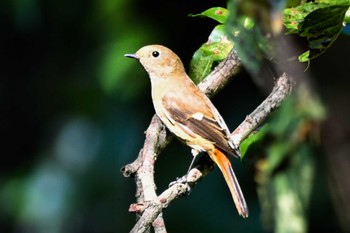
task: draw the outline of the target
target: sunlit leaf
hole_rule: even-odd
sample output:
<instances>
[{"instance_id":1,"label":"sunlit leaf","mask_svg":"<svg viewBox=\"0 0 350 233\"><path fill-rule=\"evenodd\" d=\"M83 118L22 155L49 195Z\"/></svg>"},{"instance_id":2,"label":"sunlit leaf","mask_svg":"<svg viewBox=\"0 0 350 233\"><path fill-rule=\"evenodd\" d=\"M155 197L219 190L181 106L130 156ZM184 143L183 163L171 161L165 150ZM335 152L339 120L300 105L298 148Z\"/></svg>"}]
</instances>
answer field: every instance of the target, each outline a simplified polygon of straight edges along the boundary
<instances>
[{"instance_id":1,"label":"sunlit leaf","mask_svg":"<svg viewBox=\"0 0 350 233\"><path fill-rule=\"evenodd\" d=\"M305 62L309 61L310 50L309 52L309 50L305 52L299 56L298 55L298 60L301 62Z\"/></svg>"},{"instance_id":2,"label":"sunlit leaf","mask_svg":"<svg viewBox=\"0 0 350 233\"><path fill-rule=\"evenodd\" d=\"M343 24L342 33L345 35L350 35L350 8L346 11Z\"/></svg>"},{"instance_id":3,"label":"sunlit leaf","mask_svg":"<svg viewBox=\"0 0 350 233\"><path fill-rule=\"evenodd\" d=\"M213 19L222 24L225 23L228 17L229 13L227 9L220 7L213 7L201 13L197 14L191 14L188 16L197 17L207 17Z\"/></svg>"},{"instance_id":4,"label":"sunlit leaf","mask_svg":"<svg viewBox=\"0 0 350 233\"><path fill-rule=\"evenodd\" d=\"M345 23L349 24L350 22L350 8L346 11L345 15L344 20Z\"/></svg>"},{"instance_id":5,"label":"sunlit leaf","mask_svg":"<svg viewBox=\"0 0 350 233\"><path fill-rule=\"evenodd\" d=\"M189 74L191 78L195 83L199 83L202 79L208 75L215 66L219 62L226 58L226 57L233 48L233 43L229 40L228 40L226 35L224 25L217 25L211 33L209 37L208 42L202 45L194 54L190 63L190 70Z\"/></svg>"}]
</instances>

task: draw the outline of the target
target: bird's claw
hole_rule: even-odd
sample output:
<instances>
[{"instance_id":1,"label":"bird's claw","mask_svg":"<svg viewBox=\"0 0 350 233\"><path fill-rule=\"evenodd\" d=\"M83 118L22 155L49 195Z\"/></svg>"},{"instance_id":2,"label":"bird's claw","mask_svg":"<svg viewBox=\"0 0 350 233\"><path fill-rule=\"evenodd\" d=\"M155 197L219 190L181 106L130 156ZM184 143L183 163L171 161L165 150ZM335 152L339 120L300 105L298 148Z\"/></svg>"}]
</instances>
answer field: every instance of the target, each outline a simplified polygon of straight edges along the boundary
<instances>
[{"instance_id":1,"label":"bird's claw","mask_svg":"<svg viewBox=\"0 0 350 233\"><path fill-rule=\"evenodd\" d=\"M177 184L182 184L186 186L186 191L183 195L185 196L190 195L191 191L191 184L187 181L187 177L185 176L180 178L178 177L177 176L176 180L170 183L169 186L170 187Z\"/></svg>"},{"instance_id":2,"label":"bird's claw","mask_svg":"<svg viewBox=\"0 0 350 233\"><path fill-rule=\"evenodd\" d=\"M186 177L180 177L182 178L177 177L175 181L171 182L170 181L169 187L173 186L174 185L179 183L184 184L188 183L187 182Z\"/></svg>"}]
</instances>

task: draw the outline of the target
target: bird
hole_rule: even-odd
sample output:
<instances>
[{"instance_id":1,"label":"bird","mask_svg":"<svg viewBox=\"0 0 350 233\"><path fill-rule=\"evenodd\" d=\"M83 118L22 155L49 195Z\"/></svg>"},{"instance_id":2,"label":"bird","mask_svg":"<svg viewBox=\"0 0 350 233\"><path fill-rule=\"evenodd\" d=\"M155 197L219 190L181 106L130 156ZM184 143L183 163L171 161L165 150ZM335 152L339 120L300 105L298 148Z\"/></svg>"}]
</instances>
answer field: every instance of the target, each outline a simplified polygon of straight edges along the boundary
<instances>
[{"instance_id":1,"label":"bird","mask_svg":"<svg viewBox=\"0 0 350 233\"><path fill-rule=\"evenodd\" d=\"M240 157L239 149L230 139L230 132L223 118L210 100L187 75L183 64L181 60L173 51L166 47L161 45L148 45L139 49L136 53L130 54L125 54L124 56L138 60L144 68L148 74L151 82L151 94L155 112L167 128L183 142L189 146L194 157L202 152L206 152L213 161L220 169L227 184L239 215L245 218L248 218L248 208L243 194L227 154Z\"/></svg>"}]
</instances>

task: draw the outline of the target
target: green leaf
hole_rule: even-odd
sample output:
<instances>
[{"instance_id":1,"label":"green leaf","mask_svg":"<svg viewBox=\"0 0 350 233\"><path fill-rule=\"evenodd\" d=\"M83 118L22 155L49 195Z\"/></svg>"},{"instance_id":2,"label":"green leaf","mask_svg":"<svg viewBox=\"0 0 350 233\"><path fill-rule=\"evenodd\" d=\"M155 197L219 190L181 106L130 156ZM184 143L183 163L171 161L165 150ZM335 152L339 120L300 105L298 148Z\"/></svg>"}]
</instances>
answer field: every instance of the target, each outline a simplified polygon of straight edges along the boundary
<instances>
[{"instance_id":1,"label":"green leaf","mask_svg":"<svg viewBox=\"0 0 350 233\"><path fill-rule=\"evenodd\" d=\"M242 159L243 159L247 153L250 148L251 150L251 147L255 146L261 142L266 136L266 135L269 131L269 126L267 123L266 125L250 134L248 138L243 141L240 145L241 160Z\"/></svg>"},{"instance_id":2,"label":"green leaf","mask_svg":"<svg viewBox=\"0 0 350 233\"><path fill-rule=\"evenodd\" d=\"M315 10L306 16L300 28L300 36L311 38L317 38L321 36L327 36L331 37L339 33L345 14L349 6L328 6L326 7L322 7Z\"/></svg>"},{"instance_id":3,"label":"green leaf","mask_svg":"<svg viewBox=\"0 0 350 233\"><path fill-rule=\"evenodd\" d=\"M218 63L225 59L233 47L233 43L229 40L227 38L224 27L223 25L217 25L211 33L209 37L208 42L202 45L194 54L190 63L190 68L189 75L194 82L198 83L204 79L211 71L215 66Z\"/></svg>"},{"instance_id":4,"label":"green leaf","mask_svg":"<svg viewBox=\"0 0 350 233\"><path fill-rule=\"evenodd\" d=\"M220 7L213 7L201 13L197 14L191 14L188 16L195 17L207 17L213 19L222 24L225 23L228 17L229 13L227 9Z\"/></svg>"},{"instance_id":5,"label":"green leaf","mask_svg":"<svg viewBox=\"0 0 350 233\"><path fill-rule=\"evenodd\" d=\"M286 7L288 8L292 7L296 7L296 6L300 5L301 1L302 0L287 0Z\"/></svg>"},{"instance_id":6,"label":"green leaf","mask_svg":"<svg viewBox=\"0 0 350 233\"><path fill-rule=\"evenodd\" d=\"M346 12L345 14L344 21L345 23L350 24L350 7Z\"/></svg>"},{"instance_id":7,"label":"green leaf","mask_svg":"<svg viewBox=\"0 0 350 233\"><path fill-rule=\"evenodd\" d=\"M299 61L306 62L320 55L328 49L337 38L343 27L342 25L347 11L349 7L350 3L348 0L320 0L317 2L312 2L304 4L294 8L289 8L284 10L284 24L287 29L287 33L292 34L296 34L307 39L310 50L299 56ZM337 4L339 5L332 5Z\"/></svg>"},{"instance_id":8,"label":"green leaf","mask_svg":"<svg viewBox=\"0 0 350 233\"><path fill-rule=\"evenodd\" d=\"M306 62L310 60L309 58L310 52L310 50L309 50L305 52L298 57L298 60L301 62Z\"/></svg>"},{"instance_id":9,"label":"green leaf","mask_svg":"<svg viewBox=\"0 0 350 233\"><path fill-rule=\"evenodd\" d=\"M350 3L349 0L317 0L314 2L319 3L323 3L331 5L338 5L349 6Z\"/></svg>"}]
</instances>

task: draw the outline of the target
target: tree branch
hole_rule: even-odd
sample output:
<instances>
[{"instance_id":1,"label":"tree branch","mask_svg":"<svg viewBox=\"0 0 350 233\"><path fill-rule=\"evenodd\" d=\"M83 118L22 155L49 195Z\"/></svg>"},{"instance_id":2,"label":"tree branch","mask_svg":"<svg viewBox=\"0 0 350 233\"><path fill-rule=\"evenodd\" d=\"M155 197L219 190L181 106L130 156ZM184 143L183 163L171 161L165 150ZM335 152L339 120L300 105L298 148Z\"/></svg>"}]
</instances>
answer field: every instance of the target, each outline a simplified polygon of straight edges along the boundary
<instances>
[{"instance_id":1,"label":"tree branch","mask_svg":"<svg viewBox=\"0 0 350 233\"><path fill-rule=\"evenodd\" d=\"M132 204L129 210L131 212L142 213L131 232L148 232L152 223L156 233L166 232L164 221L162 217L162 209L166 208L173 200L185 194L203 177L211 171L212 167L212 162L208 160L206 156L202 157L189 173L181 178L161 194L157 197L156 190L156 186L154 180L154 164L159 154L166 145L170 142L171 138L159 118L155 114L146 132L146 137L144 145L135 161L122 168L123 175L127 177L133 176L136 183L136 200L137 204ZM237 146L245 138L269 116L273 110L279 106L284 98L289 94L292 88L290 79L285 73L277 79L276 84L272 92L267 98L253 113L249 115L235 131L231 135ZM201 91L209 96L213 95L223 88L242 68L241 63L233 50L226 59L222 62L198 85Z\"/></svg>"},{"instance_id":2,"label":"tree branch","mask_svg":"<svg viewBox=\"0 0 350 233\"><path fill-rule=\"evenodd\" d=\"M292 78L285 73L280 77L276 80L275 85L272 91L268 97L249 115L246 118L231 134L231 138L235 145L240 145L242 141L260 125L261 125L272 112L281 105L281 102L289 95L292 90L293 85L292 84Z\"/></svg>"}]
</instances>

